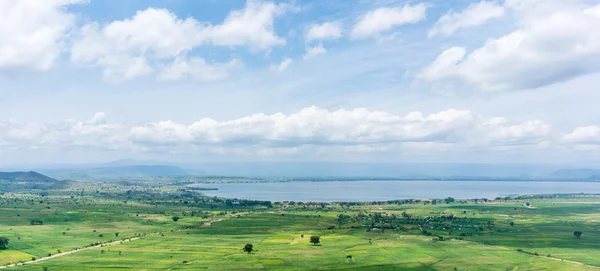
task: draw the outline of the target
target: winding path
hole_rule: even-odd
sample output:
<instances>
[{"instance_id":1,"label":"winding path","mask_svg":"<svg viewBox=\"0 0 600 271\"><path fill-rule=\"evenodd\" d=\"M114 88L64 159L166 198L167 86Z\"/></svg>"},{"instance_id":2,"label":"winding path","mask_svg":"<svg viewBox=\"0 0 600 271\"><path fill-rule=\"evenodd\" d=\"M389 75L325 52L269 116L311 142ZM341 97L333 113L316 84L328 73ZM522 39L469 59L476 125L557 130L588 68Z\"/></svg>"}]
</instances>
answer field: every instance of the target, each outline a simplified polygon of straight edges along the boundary
<instances>
[{"instance_id":1,"label":"winding path","mask_svg":"<svg viewBox=\"0 0 600 271\"><path fill-rule=\"evenodd\" d=\"M570 260L548 256L538 255L540 256L530 255L533 257L537 257L549 259L559 261L575 264L584 266L597 269L600 269L600 266L592 265L581 262ZM472 241L467 241L463 240L462 242L468 242L472 243L486 246L493 247L504 250L514 251L518 253L520 253L513 248L507 247L494 245L490 245Z\"/></svg>"},{"instance_id":2,"label":"winding path","mask_svg":"<svg viewBox=\"0 0 600 271\"><path fill-rule=\"evenodd\" d=\"M60 257L86 250L103 247L121 244L121 243L134 241L144 237L147 237L155 235L160 234L160 232L155 232L157 233L152 233L137 237L134 237L126 239L103 243L97 245L76 249L55 254L51 255L52 256L41 257L37 259L22 262L13 264L3 265L0 266L0 269L4 269L16 266L19 266L36 263L54 258ZM205 227L213 225L211 223L222 221L228 218L220 218L218 219L214 219L206 222L201 225ZM187 228L176 230L178 231L187 230Z\"/></svg>"},{"instance_id":3,"label":"winding path","mask_svg":"<svg viewBox=\"0 0 600 271\"><path fill-rule=\"evenodd\" d=\"M31 260L19 263L0 266L0 269L3 269L11 267L29 264L35 263L47 260L54 258L63 256L71 254L82 251L101 247L119 244L124 242L128 242L137 240L142 237L135 237L123 240L119 240L111 242L104 243L97 245L86 247L68 251L55 254L54 254L50 256L42 257L35 260ZM150 234L149 234L145 236L150 236Z\"/></svg>"}]
</instances>

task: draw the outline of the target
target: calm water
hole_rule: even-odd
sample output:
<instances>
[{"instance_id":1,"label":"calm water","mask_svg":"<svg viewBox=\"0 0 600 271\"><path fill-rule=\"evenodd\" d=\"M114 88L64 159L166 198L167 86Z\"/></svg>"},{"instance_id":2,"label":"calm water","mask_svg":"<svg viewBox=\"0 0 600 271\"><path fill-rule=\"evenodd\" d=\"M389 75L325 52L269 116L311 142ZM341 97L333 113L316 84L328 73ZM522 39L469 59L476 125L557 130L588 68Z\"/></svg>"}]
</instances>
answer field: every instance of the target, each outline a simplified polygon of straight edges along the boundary
<instances>
[{"instance_id":1,"label":"calm water","mask_svg":"<svg viewBox=\"0 0 600 271\"><path fill-rule=\"evenodd\" d=\"M451 196L458 199L491 198L516 194L581 193L600 193L600 182L529 182L525 181L515 182L483 181L349 181L345 182L330 181L326 182L289 182L265 183L199 184L195 186L217 188L219 190L207 191L200 191L206 195L232 198L281 201L307 201L324 202L347 201L371 201L401 199L444 198Z\"/></svg>"}]
</instances>

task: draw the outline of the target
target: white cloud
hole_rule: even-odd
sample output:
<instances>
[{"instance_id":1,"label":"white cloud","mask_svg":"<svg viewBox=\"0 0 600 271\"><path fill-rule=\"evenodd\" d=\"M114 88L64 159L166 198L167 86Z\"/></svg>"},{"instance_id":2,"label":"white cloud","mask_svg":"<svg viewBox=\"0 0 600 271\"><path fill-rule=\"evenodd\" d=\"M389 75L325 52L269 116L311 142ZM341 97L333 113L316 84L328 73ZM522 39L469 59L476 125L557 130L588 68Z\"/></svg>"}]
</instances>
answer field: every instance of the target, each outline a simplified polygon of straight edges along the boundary
<instances>
[{"instance_id":1,"label":"white cloud","mask_svg":"<svg viewBox=\"0 0 600 271\"><path fill-rule=\"evenodd\" d=\"M452 76L455 76L455 71L452 69L457 66L457 63L463 59L466 53L466 49L461 47L453 47L446 50L439 55L434 62L420 72L417 76L420 78L433 81L442 79L446 79Z\"/></svg>"},{"instance_id":2,"label":"white cloud","mask_svg":"<svg viewBox=\"0 0 600 271\"><path fill-rule=\"evenodd\" d=\"M336 21L337 22L326 22L322 24L314 24L310 26L307 31L305 39L308 42L315 40L321 40L338 39L342 37L342 27L341 23Z\"/></svg>"},{"instance_id":3,"label":"white cloud","mask_svg":"<svg viewBox=\"0 0 600 271\"><path fill-rule=\"evenodd\" d=\"M45 0L43 1L0 1L0 71L6 69L23 69L48 70L59 57L64 46L66 34L75 26L75 16L67 12L64 7L81 1L67 0Z\"/></svg>"},{"instance_id":4,"label":"white cloud","mask_svg":"<svg viewBox=\"0 0 600 271\"><path fill-rule=\"evenodd\" d=\"M47 149L84 148L108 149L126 151L136 150L153 151L192 151L197 148L212 148L221 152L233 152L247 150L256 153L292 152L303 146L347 146L351 152L384 151L391 147L401 144L415 148L426 148L433 146L468 148L474 147L492 149L499 146L519 146L536 145L552 139L552 127L538 120L519 122L512 122L503 118L488 118L466 110L451 109L427 115L420 112L413 112L403 116L381 111L374 111L363 108L331 111L315 107L307 107L296 113L287 115L280 113L270 115L256 114L236 119L221 121L205 118L190 124L184 124L171 121L163 121L141 125L130 125L108 122L104 113L97 113L89 120L84 121L70 120L58 123L22 123L14 121L0 122L0 149L26 149L30 148Z\"/></svg>"},{"instance_id":5,"label":"white cloud","mask_svg":"<svg viewBox=\"0 0 600 271\"><path fill-rule=\"evenodd\" d=\"M594 16L600 18L600 5L598 5L584 10L584 14L591 15L589 16Z\"/></svg>"},{"instance_id":6,"label":"white cloud","mask_svg":"<svg viewBox=\"0 0 600 271\"><path fill-rule=\"evenodd\" d=\"M595 35L600 26L600 18L593 13L599 6L584 7L569 1L562 2L550 1L523 1L528 3L512 4L520 8L515 10L520 16L521 28L500 38L488 40L483 46L466 55L466 48L456 47L446 50L429 66L423 69L416 77L431 81L459 80L483 91L517 90L541 87L568 80L586 74L600 71L600 35Z\"/></svg>"},{"instance_id":7,"label":"white cloud","mask_svg":"<svg viewBox=\"0 0 600 271\"><path fill-rule=\"evenodd\" d=\"M200 22L193 18L181 19L168 10L151 8L137 12L133 17L119 21L114 21L102 26L97 23L93 23L83 26L71 49L71 60L78 64L104 67L104 79L114 81L131 79L150 74L166 65L158 77L162 79L184 78L184 74L203 80L223 79L228 73L228 69L238 62L234 59L230 63L210 65L204 59L196 57L187 58L187 54L196 47L206 44L217 46L247 46L253 50L267 50L274 46L285 44L285 40L281 39L274 33L273 20L290 9L289 5L255 1L248 1L245 9L232 11L221 25L212 25Z\"/></svg>"},{"instance_id":8,"label":"white cloud","mask_svg":"<svg viewBox=\"0 0 600 271\"><path fill-rule=\"evenodd\" d=\"M284 58L279 64L275 65L271 65L270 69L273 71L278 72L282 72L285 70L292 64L293 60L290 58Z\"/></svg>"},{"instance_id":9,"label":"white cloud","mask_svg":"<svg viewBox=\"0 0 600 271\"><path fill-rule=\"evenodd\" d=\"M105 58L100 62L107 66L106 67L103 73L103 77L106 81L115 82L132 79L150 74L154 72L154 70L148 63L147 59L143 57L134 57L128 56L122 55L124 56L114 56Z\"/></svg>"},{"instance_id":10,"label":"white cloud","mask_svg":"<svg viewBox=\"0 0 600 271\"><path fill-rule=\"evenodd\" d=\"M177 18L175 14L163 9L150 8L143 11L139 11L132 18L121 21L114 21L102 27L96 23L89 24L81 28L80 36L74 43L71 49L71 58L75 63L101 66L105 68L104 77L109 80L132 79L153 72L150 61L169 59L173 58L184 52L188 51L201 42L199 35L201 24L192 18L181 20Z\"/></svg>"},{"instance_id":11,"label":"white cloud","mask_svg":"<svg viewBox=\"0 0 600 271\"><path fill-rule=\"evenodd\" d=\"M451 35L459 29L476 26L480 25L492 19L504 16L504 7L493 2L484 1L471 4L461 12L455 12L451 11L445 14L438 20L433 28L429 32L429 37L441 34L447 36Z\"/></svg>"},{"instance_id":12,"label":"white cloud","mask_svg":"<svg viewBox=\"0 0 600 271\"><path fill-rule=\"evenodd\" d=\"M385 7L376 9L368 12L359 18L359 19L353 27L350 34L351 38L356 39L367 38L389 30L397 26L419 22L425 19L427 6L422 3L421 4L411 5L406 5L399 7Z\"/></svg>"},{"instance_id":13,"label":"white cloud","mask_svg":"<svg viewBox=\"0 0 600 271\"><path fill-rule=\"evenodd\" d=\"M589 144L595 144L600 145L600 126L594 125L589 126L575 128L572 132L567 134L563 137L565 141L574 143Z\"/></svg>"},{"instance_id":14,"label":"white cloud","mask_svg":"<svg viewBox=\"0 0 600 271\"><path fill-rule=\"evenodd\" d=\"M315 107L309 107L288 116L280 113L272 115L257 114L233 120L220 122L210 119L203 119L190 125L182 125L168 121L131 128L130 136L134 142L165 144L175 142L192 144L251 145L278 146L285 147L305 145L346 145L379 144L394 142L458 142L463 140L462 134L472 133L474 128L479 129L484 133L498 131L482 126L482 119L471 112L453 109L426 116L417 111L404 116L398 116L383 112L364 109L329 111ZM527 135L532 131L525 129L518 129L514 133L506 132L507 136L512 139Z\"/></svg>"},{"instance_id":15,"label":"white cloud","mask_svg":"<svg viewBox=\"0 0 600 271\"><path fill-rule=\"evenodd\" d=\"M198 57L177 57L173 62L166 65L158 76L158 80L177 80L186 77L190 77L200 81L213 81L227 78L232 70L239 68L242 64L240 60L234 59L226 63L218 63L214 64L208 63L203 59Z\"/></svg>"},{"instance_id":16,"label":"white cloud","mask_svg":"<svg viewBox=\"0 0 600 271\"><path fill-rule=\"evenodd\" d=\"M492 144L509 145L514 145L540 144L550 139L550 135L552 128L550 125L538 120L531 121L527 121L523 123L512 125L504 125L504 123L487 123L491 128L488 133L488 137L485 139Z\"/></svg>"},{"instance_id":17,"label":"white cloud","mask_svg":"<svg viewBox=\"0 0 600 271\"><path fill-rule=\"evenodd\" d=\"M248 0L245 10L232 11L221 25L210 26L203 29L202 33L213 45L228 46L237 46L246 45L261 50L267 50L274 46L283 45L287 42L274 33L273 25L274 17L282 15L294 7L284 4L277 4L253 0Z\"/></svg>"},{"instance_id":18,"label":"white cloud","mask_svg":"<svg viewBox=\"0 0 600 271\"><path fill-rule=\"evenodd\" d=\"M305 56L304 54L303 59L309 59L322 54L324 54L328 51L323 47L322 43L320 43L312 47L308 47L307 46Z\"/></svg>"},{"instance_id":19,"label":"white cloud","mask_svg":"<svg viewBox=\"0 0 600 271\"><path fill-rule=\"evenodd\" d=\"M126 131L123 125L107 123L103 112L98 112L91 119L83 121L73 120L67 120L57 123L22 123L15 121L0 122L0 149L12 150L27 149L38 149L45 148L59 151L67 148L80 147L98 149L121 149L126 143L123 136Z\"/></svg>"}]
</instances>

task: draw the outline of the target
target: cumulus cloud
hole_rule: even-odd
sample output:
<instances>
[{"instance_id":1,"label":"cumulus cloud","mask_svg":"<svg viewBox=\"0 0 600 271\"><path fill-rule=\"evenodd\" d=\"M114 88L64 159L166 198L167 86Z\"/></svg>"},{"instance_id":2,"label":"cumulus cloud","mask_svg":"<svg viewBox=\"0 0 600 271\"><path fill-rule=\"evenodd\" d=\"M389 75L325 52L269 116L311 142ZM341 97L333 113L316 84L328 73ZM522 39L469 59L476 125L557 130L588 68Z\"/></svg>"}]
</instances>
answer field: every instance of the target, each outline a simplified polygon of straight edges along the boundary
<instances>
[{"instance_id":1,"label":"cumulus cloud","mask_svg":"<svg viewBox=\"0 0 600 271\"><path fill-rule=\"evenodd\" d=\"M16 149L45 148L50 149L79 148L91 148L127 151L136 150L159 152L171 151L186 152L209 149L220 153L234 153L246 150L256 153L291 153L305 146L326 147L337 146L350 152L380 152L399 145L417 149L454 146L461 148L475 147L492 149L499 146L525 146L538 145L553 138L551 125L538 120L512 122L503 118L488 118L467 110L450 109L427 115L416 111L405 115L397 115L382 111L374 111L363 108L332 111L312 106L291 114L256 114L236 119L222 121L206 118L187 124L170 121L162 121L140 125L129 125L121 123L110 123L104 113L97 113L87 121L69 120L57 123L22 123L14 121L0 122L0 149Z\"/></svg>"},{"instance_id":2,"label":"cumulus cloud","mask_svg":"<svg viewBox=\"0 0 600 271\"><path fill-rule=\"evenodd\" d=\"M589 126L575 128L571 133L564 135L563 139L568 142L586 144L595 144L600 145L600 126L594 125Z\"/></svg>"},{"instance_id":3,"label":"cumulus cloud","mask_svg":"<svg viewBox=\"0 0 600 271\"><path fill-rule=\"evenodd\" d=\"M257 1L248 1L245 9L232 11L222 23L217 25L202 23L191 17L184 19L179 18L173 13L165 9L148 8L137 12L133 17L103 25L91 23L82 27L71 49L71 59L74 63L103 67L105 79L114 81L131 79L150 74L162 67L159 79L176 79L188 75L192 77L211 80L224 77L240 61L234 60L228 63L208 64L204 59L197 57L188 57L189 52L199 46L207 44L218 46L246 46L254 50L268 50L274 46L283 45L286 41L274 34L273 23L274 19L291 9L289 5Z\"/></svg>"},{"instance_id":4,"label":"cumulus cloud","mask_svg":"<svg viewBox=\"0 0 600 271\"><path fill-rule=\"evenodd\" d=\"M416 23L425 19L427 6L422 3L421 4L400 6L396 7L383 7L368 12L360 17L353 27L350 34L351 38L356 39L366 38L374 36L398 26L408 24Z\"/></svg>"},{"instance_id":5,"label":"cumulus cloud","mask_svg":"<svg viewBox=\"0 0 600 271\"><path fill-rule=\"evenodd\" d=\"M303 59L309 59L322 54L324 54L328 51L323 47L322 43L320 43L316 45L311 47L308 47L307 46L305 56L304 54Z\"/></svg>"},{"instance_id":6,"label":"cumulus cloud","mask_svg":"<svg viewBox=\"0 0 600 271\"><path fill-rule=\"evenodd\" d=\"M476 26L480 25L492 19L504 16L504 7L494 2L489 2L484 0L478 3L471 4L461 12L455 12L451 11L443 15L429 32L429 37L442 34L447 36L451 35L459 29Z\"/></svg>"},{"instance_id":7,"label":"cumulus cloud","mask_svg":"<svg viewBox=\"0 0 600 271\"><path fill-rule=\"evenodd\" d=\"M285 70L292 64L293 60L290 58L284 58L279 64L275 64L270 67L272 71L278 72L282 72Z\"/></svg>"},{"instance_id":8,"label":"cumulus cloud","mask_svg":"<svg viewBox=\"0 0 600 271\"><path fill-rule=\"evenodd\" d=\"M42 1L0 1L0 38L0 71L8 69L22 69L45 70L49 69L59 57L64 46L67 33L71 31L75 25L75 16L67 12L65 7L80 2L75 0L46 0Z\"/></svg>"},{"instance_id":9,"label":"cumulus cloud","mask_svg":"<svg viewBox=\"0 0 600 271\"><path fill-rule=\"evenodd\" d=\"M308 42L316 40L323 40L338 39L342 37L342 26L340 22L326 22L322 24L314 24L308 27L305 39Z\"/></svg>"},{"instance_id":10,"label":"cumulus cloud","mask_svg":"<svg viewBox=\"0 0 600 271\"><path fill-rule=\"evenodd\" d=\"M124 146L123 136L126 131L124 126L120 124L115 124L107 123L103 112L98 112L90 120L67 120L57 123L23 123L12 120L4 122L0 121L0 148L11 150L26 149L37 149L44 148L57 150L74 147L81 147L99 149L118 149Z\"/></svg>"},{"instance_id":11,"label":"cumulus cloud","mask_svg":"<svg viewBox=\"0 0 600 271\"><path fill-rule=\"evenodd\" d=\"M472 86L477 90L488 91L518 90L536 88L572 79L578 76L600 71L600 36L595 34L600 26L600 17L595 12L600 6L583 6L572 1L552 1L508 1L506 4L514 9L519 16L520 28L504 36L488 40L483 46L468 53L464 47L454 47L445 51L431 64L416 75L420 79L445 83L449 80L457 80Z\"/></svg>"}]
</instances>

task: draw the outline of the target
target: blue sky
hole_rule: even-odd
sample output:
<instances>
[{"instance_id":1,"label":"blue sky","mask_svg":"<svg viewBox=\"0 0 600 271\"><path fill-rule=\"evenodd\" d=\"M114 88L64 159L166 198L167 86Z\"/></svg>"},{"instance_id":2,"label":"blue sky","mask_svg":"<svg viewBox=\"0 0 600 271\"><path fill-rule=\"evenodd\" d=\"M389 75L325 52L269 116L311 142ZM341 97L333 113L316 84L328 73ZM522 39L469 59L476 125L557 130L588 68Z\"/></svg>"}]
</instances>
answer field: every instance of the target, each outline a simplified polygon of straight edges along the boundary
<instances>
[{"instance_id":1,"label":"blue sky","mask_svg":"<svg viewBox=\"0 0 600 271\"><path fill-rule=\"evenodd\" d=\"M420 1L365 0L347 1L220 1L213 0L129 1L70 0L30 1L0 0L0 55L0 164L72 162L97 162L123 158L152 159L192 162L209 161L322 161L590 163L596 161L600 153L600 113L598 108L600 75L600 4L590 0Z\"/></svg>"}]
</instances>

